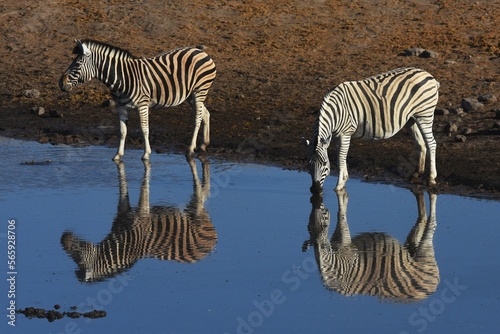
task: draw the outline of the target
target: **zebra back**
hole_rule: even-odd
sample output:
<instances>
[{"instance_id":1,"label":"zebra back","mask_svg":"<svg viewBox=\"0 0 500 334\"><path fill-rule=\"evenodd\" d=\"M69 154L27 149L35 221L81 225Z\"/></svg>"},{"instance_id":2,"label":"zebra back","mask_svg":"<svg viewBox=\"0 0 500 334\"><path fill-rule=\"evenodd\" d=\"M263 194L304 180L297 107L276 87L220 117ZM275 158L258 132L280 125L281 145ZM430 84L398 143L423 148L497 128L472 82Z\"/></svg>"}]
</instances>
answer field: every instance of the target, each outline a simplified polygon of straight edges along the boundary
<instances>
[{"instance_id":1,"label":"zebra back","mask_svg":"<svg viewBox=\"0 0 500 334\"><path fill-rule=\"evenodd\" d=\"M424 70L411 68L400 68L358 81L350 81L339 84L324 97L315 125L314 138L317 145L322 142L329 141L332 136L348 135L354 138L375 139L383 139L392 137L415 116L425 119L425 123L430 123L432 128L434 112L438 99L439 82L435 80L433 76Z\"/></svg>"},{"instance_id":2,"label":"zebra back","mask_svg":"<svg viewBox=\"0 0 500 334\"><path fill-rule=\"evenodd\" d=\"M313 209L309 225L310 237L310 242L314 244L316 258L323 283L326 288L347 296L360 294L365 295L376 296L381 299L399 302L411 302L425 299L436 291L439 280L439 271L435 258L432 240L436 225L435 218L435 195L431 193L431 211L429 218L425 217L425 204L422 193L416 194L419 207L419 216L415 225L410 232L404 245L391 236L384 233L362 233L351 239L349 233L346 216L347 206L347 192L338 193L339 201L338 222L331 239L328 241L328 233L329 221L316 221L315 217L329 217L329 215L313 213L317 209ZM321 203L319 210L328 211Z\"/></svg>"},{"instance_id":3,"label":"zebra back","mask_svg":"<svg viewBox=\"0 0 500 334\"><path fill-rule=\"evenodd\" d=\"M93 40L78 41L73 53L78 55L60 80L60 87L66 91L79 84L95 77L105 84L111 90L111 94L120 105L130 105L137 106L146 102L150 107L177 106L195 94L198 100L203 102L216 76L215 64L208 54L198 48L186 47L175 49L150 58L138 57L126 50L109 44ZM83 61L80 65L77 60ZM87 53L88 57L83 56Z\"/></svg>"},{"instance_id":4,"label":"zebra back","mask_svg":"<svg viewBox=\"0 0 500 334\"><path fill-rule=\"evenodd\" d=\"M67 254L78 264L77 276L80 281L90 282L97 281L112 277L129 269L139 260L145 258L154 258L162 260L173 260L183 263L194 263L203 259L212 252L217 241L217 234L209 216L204 207L204 203L209 193L209 161L203 161L203 184L199 180L194 161L189 161L193 177L197 181L193 183L194 190L191 200L186 209L182 210L176 207L162 206L149 207L149 190L150 168L149 163L145 163L145 170L138 207L132 208L129 202L125 172L123 163L118 164L120 187L120 197L118 205L118 211L110 232L103 241L97 244L83 240L70 232L65 232L61 238L61 243Z\"/></svg>"}]
</instances>

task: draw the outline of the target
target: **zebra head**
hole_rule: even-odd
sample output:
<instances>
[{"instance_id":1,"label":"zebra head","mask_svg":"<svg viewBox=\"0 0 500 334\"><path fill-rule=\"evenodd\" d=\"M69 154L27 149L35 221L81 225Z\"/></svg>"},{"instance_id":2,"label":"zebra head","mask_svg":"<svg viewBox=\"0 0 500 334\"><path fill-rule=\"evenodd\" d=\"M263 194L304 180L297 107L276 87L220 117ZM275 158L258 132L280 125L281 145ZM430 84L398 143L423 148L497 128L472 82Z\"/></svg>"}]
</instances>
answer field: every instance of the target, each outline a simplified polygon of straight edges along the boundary
<instances>
[{"instance_id":1,"label":"zebra head","mask_svg":"<svg viewBox=\"0 0 500 334\"><path fill-rule=\"evenodd\" d=\"M94 67L92 61L92 53L85 41L76 40L77 45L76 45L72 53L77 55L70 66L62 76L59 81L59 85L61 90L67 92L71 90L72 88L93 78L94 76Z\"/></svg>"},{"instance_id":2,"label":"zebra head","mask_svg":"<svg viewBox=\"0 0 500 334\"><path fill-rule=\"evenodd\" d=\"M308 148L308 152L307 156L308 164L309 171L312 179L312 185L310 189L311 193L316 194L322 194L323 189L323 185L326 178L330 173L330 164L327 150L327 146L321 145L315 145L315 143L305 140L304 142Z\"/></svg>"}]
</instances>

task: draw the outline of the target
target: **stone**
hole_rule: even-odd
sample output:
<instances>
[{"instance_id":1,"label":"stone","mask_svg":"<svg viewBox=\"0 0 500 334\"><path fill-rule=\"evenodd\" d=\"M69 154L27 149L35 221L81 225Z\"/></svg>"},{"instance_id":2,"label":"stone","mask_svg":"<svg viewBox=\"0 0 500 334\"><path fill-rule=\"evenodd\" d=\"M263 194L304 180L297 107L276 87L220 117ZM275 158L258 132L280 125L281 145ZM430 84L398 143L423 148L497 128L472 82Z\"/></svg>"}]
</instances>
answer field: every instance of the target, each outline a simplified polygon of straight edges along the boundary
<instances>
[{"instance_id":1,"label":"stone","mask_svg":"<svg viewBox=\"0 0 500 334\"><path fill-rule=\"evenodd\" d=\"M422 58L434 58L438 57L438 53L430 50L428 50L421 48L416 47L416 48L407 49L403 51L402 55L407 56L414 56Z\"/></svg>"},{"instance_id":2,"label":"stone","mask_svg":"<svg viewBox=\"0 0 500 334\"><path fill-rule=\"evenodd\" d=\"M445 132L449 135L451 135L451 133L454 133L458 131L458 126L454 123L449 122L445 127Z\"/></svg>"},{"instance_id":3,"label":"stone","mask_svg":"<svg viewBox=\"0 0 500 334\"><path fill-rule=\"evenodd\" d=\"M406 56L417 56L417 57L421 55L422 53L426 51L425 49L421 48L410 48L412 49L407 49L403 51L403 54Z\"/></svg>"},{"instance_id":4,"label":"stone","mask_svg":"<svg viewBox=\"0 0 500 334\"><path fill-rule=\"evenodd\" d=\"M488 93L486 94L481 95L478 97L478 101L486 104L489 103L497 102L498 99L497 98L494 94L490 93Z\"/></svg>"},{"instance_id":5,"label":"stone","mask_svg":"<svg viewBox=\"0 0 500 334\"><path fill-rule=\"evenodd\" d=\"M438 53L430 50L425 50L418 56L421 58L436 58L438 57Z\"/></svg>"},{"instance_id":6,"label":"stone","mask_svg":"<svg viewBox=\"0 0 500 334\"><path fill-rule=\"evenodd\" d=\"M470 127L466 127L462 129L461 132L463 135L467 135L473 133L473 129Z\"/></svg>"},{"instance_id":7,"label":"stone","mask_svg":"<svg viewBox=\"0 0 500 334\"><path fill-rule=\"evenodd\" d=\"M461 105L463 109L467 112L472 111L476 111L480 109L484 108L484 104L478 101L477 99L473 98L463 98L462 101Z\"/></svg>"},{"instance_id":8,"label":"stone","mask_svg":"<svg viewBox=\"0 0 500 334\"><path fill-rule=\"evenodd\" d=\"M31 113L36 115L37 116L43 116L45 113L45 109L42 107L41 107L36 106L31 109Z\"/></svg>"},{"instance_id":9,"label":"stone","mask_svg":"<svg viewBox=\"0 0 500 334\"><path fill-rule=\"evenodd\" d=\"M449 114L449 110L443 108L439 108L435 110L435 115L444 116L442 115L447 115Z\"/></svg>"},{"instance_id":10,"label":"stone","mask_svg":"<svg viewBox=\"0 0 500 334\"><path fill-rule=\"evenodd\" d=\"M50 117L57 118L63 118L63 114L62 111L57 110L53 109L50 109Z\"/></svg>"},{"instance_id":11,"label":"stone","mask_svg":"<svg viewBox=\"0 0 500 334\"><path fill-rule=\"evenodd\" d=\"M101 105L103 107L115 107L116 105L115 101L112 99L108 99L104 101L103 102Z\"/></svg>"},{"instance_id":12,"label":"stone","mask_svg":"<svg viewBox=\"0 0 500 334\"><path fill-rule=\"evenodd\" d=\"M465 142L466 140L466 136L462 135L456 135L455 137L455 141L458 142Z\"/></svg>"},{"instance_id":13,"label":"stone","mask_svg":"<svg viewBox=\"0 0 500 334\"><path fill-rule=\"evenodd\" d=\"M40 96L40 91L36 89L28 89L23 92L23 95L28 98L39 98Z\"/></svg>"}]
</instances>

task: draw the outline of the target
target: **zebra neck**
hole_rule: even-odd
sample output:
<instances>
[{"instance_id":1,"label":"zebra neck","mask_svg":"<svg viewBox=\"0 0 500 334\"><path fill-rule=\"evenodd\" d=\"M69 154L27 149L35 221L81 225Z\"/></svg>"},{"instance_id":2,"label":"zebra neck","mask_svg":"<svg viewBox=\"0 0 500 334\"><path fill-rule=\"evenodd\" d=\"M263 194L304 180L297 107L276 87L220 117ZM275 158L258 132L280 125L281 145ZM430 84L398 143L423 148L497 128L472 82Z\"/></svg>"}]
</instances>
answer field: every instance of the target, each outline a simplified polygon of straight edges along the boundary
<instances>
[{"instance_id":1,"label":"zebra neck","mask_svg":"<svg viewBox=\"0 0 500 334\"><path fill-rule=\"evenodd\" d=\"M96 71L97 75L97 79L107 86L112 92L125 92L127 86L125 80L126 77L132 75L134 71L134 63L137 63L137 59L133 58L126 54L122 53L119 51L106 53L101 56L95 58L95 66L98 70Z\"/></svg>"}]
</instances>

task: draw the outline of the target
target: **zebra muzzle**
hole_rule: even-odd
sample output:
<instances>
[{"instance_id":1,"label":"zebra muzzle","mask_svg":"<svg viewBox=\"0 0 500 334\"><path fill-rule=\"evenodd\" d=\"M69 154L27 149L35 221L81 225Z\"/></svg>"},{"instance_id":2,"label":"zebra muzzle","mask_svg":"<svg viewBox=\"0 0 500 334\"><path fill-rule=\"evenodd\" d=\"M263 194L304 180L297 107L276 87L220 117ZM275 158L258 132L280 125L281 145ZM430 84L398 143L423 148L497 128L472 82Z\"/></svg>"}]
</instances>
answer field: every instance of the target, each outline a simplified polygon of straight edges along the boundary
<instances>
[{"instance_id":1,"label":"zebra muzzle","mask_svg":"<svg viewBox=\"0 0 500 334\"><path fill-rule=\"evenodd\" d=\"M68 75L65 74L60 78L59 82L59 86L61 90L65 92L69 92L72 88L72 87L68 82Z\"/></svg>"},{"instance_id":2,"label":"zebra muzzle","mask_svg":"<svg viewBox=\"0 0 500 334\"><path fill-rule=\"evenodd\" d=\"M323 190L323 188L320 182L320 181L316 180L318 181L313 181L313 183L311 187L310 188L310 192L314 195L318 196L322 196Z\"/></svg>"}]
</instances>

